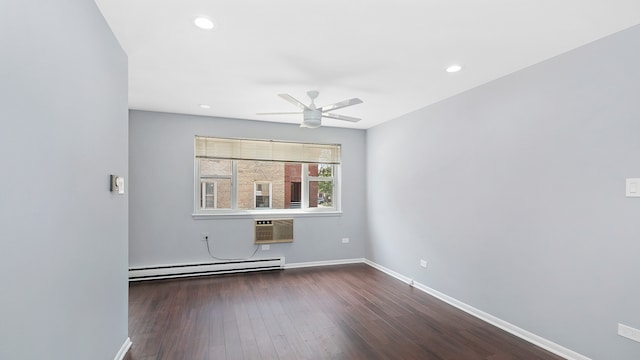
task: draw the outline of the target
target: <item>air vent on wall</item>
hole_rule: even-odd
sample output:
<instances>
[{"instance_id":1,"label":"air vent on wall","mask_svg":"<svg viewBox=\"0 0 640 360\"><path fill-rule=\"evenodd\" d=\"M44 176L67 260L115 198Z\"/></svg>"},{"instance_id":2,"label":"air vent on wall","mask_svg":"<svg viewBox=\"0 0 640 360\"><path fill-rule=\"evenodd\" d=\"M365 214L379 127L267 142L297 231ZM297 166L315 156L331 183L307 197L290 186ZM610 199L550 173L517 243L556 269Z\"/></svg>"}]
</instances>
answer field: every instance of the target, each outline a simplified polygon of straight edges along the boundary
<instances>
[{"instance_id":1,"label":"air vent on wall","mask_svg":"<svg viewBox=\"0 0 640 360\"><path fill-rule=\"evenodd\" d=\"M254 229L255 227L255 243L258 244L277 243L282 242L293 242L293 219L274 219L272 220L255 220Z\"/></svg>"}]
</instances>

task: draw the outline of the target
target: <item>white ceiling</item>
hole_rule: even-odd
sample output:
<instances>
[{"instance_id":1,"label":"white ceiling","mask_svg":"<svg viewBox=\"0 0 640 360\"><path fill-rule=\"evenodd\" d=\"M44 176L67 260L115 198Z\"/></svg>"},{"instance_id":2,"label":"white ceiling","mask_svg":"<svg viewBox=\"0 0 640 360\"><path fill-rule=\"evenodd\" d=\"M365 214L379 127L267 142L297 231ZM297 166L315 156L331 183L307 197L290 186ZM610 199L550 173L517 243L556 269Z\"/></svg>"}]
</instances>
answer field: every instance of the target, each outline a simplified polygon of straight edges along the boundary
<instances>
[{"instance_id":1,"label":"white ceiling","mask_svg":"<svg viewBox=\"0 0 640 360\"><path fill-rule=\"evenodd\" d=\"M363 104L335 111L339 114L362 118L358 124L323 118L323 126L369 128L613 33L640 23L640 0L380 0L373 1L339 0L311 1L303 0L95 0L127 54L129 61L129 106L134 109L294 123L301 122L301 115L257 116L258 112L298 111L293 105L275 95L285 92L307 104L306 90L320 90L316 103L320 106L355 97L364 100ZM197 15L206 15L214 20L217 28L208 31L197 28L192 22ZM454 75L444 71L453 62L465 67ZM211 109L201 109L198 104L209 104Z\"/></svg>"}]
</instances>

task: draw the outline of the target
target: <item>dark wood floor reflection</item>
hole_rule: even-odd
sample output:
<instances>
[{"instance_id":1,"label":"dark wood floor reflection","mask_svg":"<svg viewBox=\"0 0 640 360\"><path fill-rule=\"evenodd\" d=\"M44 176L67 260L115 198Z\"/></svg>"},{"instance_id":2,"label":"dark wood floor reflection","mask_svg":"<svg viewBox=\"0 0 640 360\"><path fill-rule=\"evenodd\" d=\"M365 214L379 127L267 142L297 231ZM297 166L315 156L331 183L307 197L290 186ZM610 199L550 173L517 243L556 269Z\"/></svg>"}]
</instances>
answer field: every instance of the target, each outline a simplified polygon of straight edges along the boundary
<instances>
[{"instance_id":1,"label":"dark wood floor reflection","mask_svg":"<svg viewBox=\"0 0 640 360\"><path fill-rule=\"evenodd\" d=\"M478 359L497 360L520 359L562 359L475 318L364 264L346 265L174 280L134 283L130 285L129 330L133 344L124 360L276 359Z\"/></svg>"}]
</instances>

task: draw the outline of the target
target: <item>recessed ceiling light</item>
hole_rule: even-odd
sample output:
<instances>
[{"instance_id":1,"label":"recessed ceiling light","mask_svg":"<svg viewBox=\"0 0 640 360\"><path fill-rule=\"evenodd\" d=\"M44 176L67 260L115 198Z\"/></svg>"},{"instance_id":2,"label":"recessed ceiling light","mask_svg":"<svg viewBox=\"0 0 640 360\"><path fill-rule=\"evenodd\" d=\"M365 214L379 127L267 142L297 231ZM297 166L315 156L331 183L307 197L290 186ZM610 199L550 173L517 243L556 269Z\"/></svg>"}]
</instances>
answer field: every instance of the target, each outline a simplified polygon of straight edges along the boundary
<instances>
[{"instance_id":1,"label":"recessed ceiling light","mask_svg":"<svg viewBox=\"0 0 640 360\"><path fill-rule=\"evenodd\" d=\"M458 72L462 69L462 66L458 65L451 65L445 70L449 73L453 73Z\"/></svg>"},{"instance_id":2,"label":"recessed ceiling light","mask_svg":"<svg viewBox=\"0 0 640 360\"><path fill-rule=\"evenodd\" d=\"M196 18L195 17L194 24L200 28L205 30L209 30L214 28L214 22L209 18L201 16L200 16Z\"/></svg>"},{"instance_id":3,"label":"recessed ceiling light","mask_svg":"<svg viewBox=\"0 0 640 360\"><path fill-rule=\"evenodd\" d=\"M210 109L211 107L210 105L206 104L201 104L198 106L202 109Z\"/></svg>"}]
</instances>

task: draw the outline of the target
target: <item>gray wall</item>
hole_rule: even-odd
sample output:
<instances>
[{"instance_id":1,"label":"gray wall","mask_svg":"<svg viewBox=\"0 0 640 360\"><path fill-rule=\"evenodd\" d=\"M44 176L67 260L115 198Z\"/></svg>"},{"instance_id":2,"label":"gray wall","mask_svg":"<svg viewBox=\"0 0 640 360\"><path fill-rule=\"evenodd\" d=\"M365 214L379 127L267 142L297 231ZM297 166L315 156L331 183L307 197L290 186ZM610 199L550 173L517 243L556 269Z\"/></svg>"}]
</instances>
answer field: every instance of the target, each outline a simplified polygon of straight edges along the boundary
<instances>
[{"instance_id":1,"label":"gray wall","mask_svg":"<svg viewBox=\"0 0 640 360\"><path fill-rule=\"evenodd\" d=\"M131 267L170 264L178 264L214 261L208 254L205 243L200 240L202 232L210 233L210 241L215 257L240 258L250 256L254 248L253 219L193 219L194 201L194 135L300 141L342 144L342 215L327 217L296 217L294 225L295 242L284 244L273 244L268 251L259 250L256 257L285 256L288 263L364 258L366 237L365 182L365 131L333 128L301 129L296 125L140 111L130 111L130 215L129 222L130 252L129 263ZM342 237L350 237L350 244L341 244Z\"/></svg>"},{"instance_id":2,"label":"gray wall","mask_svg":"<svg viewBox=\"0 0 640 360\"><path fill-rule=\"evenodd\" d=\"M640 329L640 260L640 198L625 198L625 178L640 176L640 26L627 30L369 130L367 134L367 166L370 246L367 257L373 261L504 320L594 359L640 359L640 344L615 335L618 321ZM428 260L428 269L419 268L420 258Z\"/></svg>"},{"instance_id":3,"label":"gray wall","mask_svg":"<svg viewBox=\"0 0 640 360\"><path fill-rule=\"evenodd\" d=\"M127 196L114 196L108 192L108 174L115 173L127 176L127 59L93 1L67 0L63 1L4 1L0 3L0 169L0 244L0 359L113 359L127 337Z\"/></svg>"}]
</instances>

